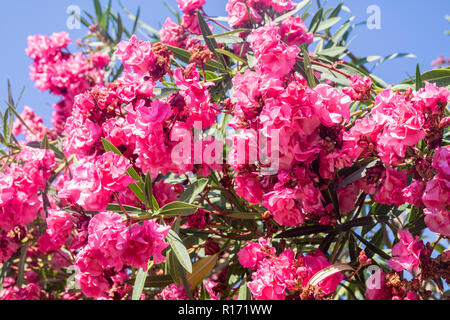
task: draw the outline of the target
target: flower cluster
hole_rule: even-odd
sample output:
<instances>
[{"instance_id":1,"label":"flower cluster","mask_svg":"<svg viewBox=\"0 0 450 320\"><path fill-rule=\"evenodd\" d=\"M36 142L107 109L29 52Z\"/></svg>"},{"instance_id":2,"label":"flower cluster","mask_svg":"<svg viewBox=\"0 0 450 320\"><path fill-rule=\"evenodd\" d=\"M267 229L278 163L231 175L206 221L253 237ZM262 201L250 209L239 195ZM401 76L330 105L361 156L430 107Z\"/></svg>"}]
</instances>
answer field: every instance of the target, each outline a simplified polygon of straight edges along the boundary
<instances>
[{"instance_id":1,"label":"flower cluster","mask_svg":"<svg viewBox=\"0 0 450 320\"><path fill-rule=\"evenodd\" d=\"M62 131L64 127L65 121L70 114L74 97L97 83L102 83L104 74L102 69L109 61L101 61L98 53L93 53L92 59L79 53L71 54L68 50L68 45L71 41L68 34L64 32L59 33L55 33L50 36L40 35L30 36L28 39L28 46L26 50L27 55L33 59L33 64L30 68L30 77L34 81L36 86L43 91L48 90L53 94L64 97L62 101L54 106L55 110L52 120L52 122L58 132Z\"/></svg>"},{"instance_id":2,"label":"flower cluster","mask_svg":"<svg viewBox=\"0 0 450 320\"><path fill-rule=\"evenodd\" d=\"M168 245L164 240L170 228L171 227L165 227L153 221L146 221L142 224L135 224L128 228L119 214L111 212L101 212L93 217L89 222L87 229L88 229L87 243L81 249L77 255L75 261L75 265L79 267L80 273L77 275L81 288L86 296L96 298L105 297L111 283L120 284L127 278L123 279L124 266L128 265L137 268L142 268L147 271L149 259L152 258L154 264L159 264L166 259L161 253Z\"/></svg>"},{"instance_id":3,"label":"flower cluster","mask_svg":"<svg viewBox=\"0 0 450 320\"><path fill-rule=\"evenodd\" d=\"M342 281L343 277L341 273L335 274L323 280L318 283L318 288L312 289L309 284L309 280L319 271L331 265L323 253L319 250L305 256L300 254L295 259L295 254L292 250L288 249L276 256L274 248L270 246L269 241L261 237L257 243L249 242L238 254L240 263L245 267L255 270L252 276L252 280L248 285L255 300L281 300L293 298L297 295L303 298L309 298L320 299L334 292L338 284ZM313 291L313 297L309 296Z\"/></svg>"}]
</instances>

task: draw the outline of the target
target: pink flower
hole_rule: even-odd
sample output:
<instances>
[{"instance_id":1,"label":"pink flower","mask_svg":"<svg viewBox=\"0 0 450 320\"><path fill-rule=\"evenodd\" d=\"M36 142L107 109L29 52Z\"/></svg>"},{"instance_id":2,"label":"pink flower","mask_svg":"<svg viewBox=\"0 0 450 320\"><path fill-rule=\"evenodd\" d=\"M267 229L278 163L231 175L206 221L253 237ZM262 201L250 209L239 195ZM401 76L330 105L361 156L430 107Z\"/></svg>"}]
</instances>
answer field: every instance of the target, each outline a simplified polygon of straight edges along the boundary
<instances>
[{"instance_id":1,"label":"pink flower","mask_svg":"<svg viewBox=\"0 0 450 320\"><path fill-rule=\"evenodd\" d=\"M255 270L260 262L267 257L275 256L275 248L271 247L269 239L265 239L261 237L256 243L251 241L238 252L238 256L240 264L244 267Z\"/></svg>"},{"instance_id":2,"label":"pink flower","mask_svg":"<svg viewBox=\"0 0 450 320\"><path fill-rule=\"evenodd\" d=\"M296 62L297 55L300 51L299 46L287 46L281 43L281 37L279 33L279 28L271 22L269 22L264 26L257 29L250 34L247 39L254 52L255 56L259 61L257 66L262 73L268 74L272 77L281 79L285 75L290 72Z\"/></svg>"},{"instance_id":3,"label":"pink flower","mask_svg":"<svg viewBox=\"0 0 450 320\"><path fill-rule=\"evenodd\" d=\"M263 200L264 192L261 187L260 180L256 174L247 174L242 176L240 175L236 177L235 182L235 187L236 193L240 196L244 198L251 203L256 204L260 203Z\"/></svg>"},{"instance_id":4,"label":"pink flower","mask_svg":"<svg viewBox=\"0 0 450 320\"><path fill-rule=\"evenodd\" d=\"M332 264L328 261L326 257L320 250L316 250L316 251L307 255L303 257L299 257L299 261L303 261L303 266L297 269L297 273L302 279L302 286L306 287L310 279L318 272ZM335 291L338 285L344 278L343 273L337 273L326 278L318 283L318 286L322 289L324 294L327 295Z\"/></svg>"},{"instance_id":5,"label":"pink flower","mask_svg":"<svg viewBox=\"0 0 450 320\"><path fill-rule=\"evenodd\" d=\"M398 206L402 205L405 201L402 196L402 191L406 186L406 175L405 171L398 171L394 169L390 168L386 168L385 176L381 183L381 186L378 191L374 198L376 202L389 205L392 204Z\"/></svg>"},{"instance_id":6,"label":"pink flower","mask_svg":"<svg viewBox=\"0 0 450 320\"><path fill-rule=\"evenodd\" d=\"M151 43L140 40L135 36L137 35L133 35L128 41L122 41L117 45L117 49L115 53L118 58L123 64L126 70L130 70L133 69L135 73L140 74L145 74L152 67L156 60L155 54L153 52Z\"/></svg>"},{"instance_id":7,"label":"pink flower","mask_svg":"<svg viewBox=\"0 0 450 320\"><path fill-rule=\"evenodd\" d=\"M112 152L106 152L101 156L96 159L96 166L99 173L99 177L102 187L106 190L114 192L118 192L122 191L127 188L129 184L137 182L132 178L127 175L127 171L131 166L129 160L120 155L115 154Z\"/></svg>"},{"instance_id":8,"label":"pink flower","mask_svg":"<svg viewBox=\"0 0 450 320\"><path fill-rule=\"evenodd\" d=\"M165 288L164 289L158 296L163 300L188 300L188 297L185 290L183 285L178 286L175 284L171 284Z\"/></svg>"},{"instance_id":9,"label":"pink flower","mask_svg":"<svg viewBox=\"0 0 450 320\"><path fill-rule=\"evenodd\" d=\"M152 220L144 221L143 225L134 224L129 230L127 238L128 240L128 245L123 254L124 261L133 267L147 270L149 260L152 256L154 264L159 264L167 259L162 255L162 251L170 244L164 241L170 229L170 226L162 226Z\"/></svg>"},{"instance_id":10,"label":"pink flower","mask_svg":"<svg viewBox=\"0 0 450 320\"><path fill-rule=\"evenodd\" d=\"M435 168L438 172L439 177L442 177L447 180L450 180L450 146L446 146L444 147L438 148L435 152L433 159L433 163L432 163L434 170Z\"/></svg>"},{"instance_id":11,"label":"pink flower","mask_svg":"<svg viewBox=\"0 0 450 320\"><path fill-rule=\"evenodd\" d=\"M19 246L19 243L17 243L7 236L7 232L0 230L0 263L3 263L7 261L17 250Z\"/></svg>"},{"instance_id":12,"label":"pink flower","mask_svg":"<svg viewBox=\"0 0 450 320\"><path fill-rule=\"evenodd\" d=\"M167 204L173 202L177 200L177 194L174 189L172 184L166 183L162 180L159 181L155 183L154 182L153 190L153 194L155 197L160 207L162 207Z\"/></svg>"},{"instance_id":13,"label":"pink flower","mask_svg":"<svg viewBox=\"0 0 450 320\"><path fill-rule=\"evenodd\" d=\"M450 236L450 210L446 209L442 210L431 208L432 209L424 208L425 219L425 223L430 230L437 233L441 234L445 236Z\"/></svg>"},{"instance_id":14,"label":"pink flower","mask_svg":"<svg viewBox=\"0 0 450 320\"><path fill-rule=\"evenodd\" d=\"M437 175L433 180L427 182L424 193L423 192L422 200L425 205L428 209L450 210L450 205L449 207L450 199L450 180L442 179Z\"/></svg>"},{"instance_id":15,"label":"pink flower","mask_svg":"<svg viewBox=\"0 0 450 320\"><path fill-rule=\"evenodd\" d=\"M102 256L100 260L103 265L113 267L117 270L121 270L122 264L121 257L124 253L127 247L128 241L128 230L121 217L118 213L108 212L101 212L92 218L89 223L88 232L89 232L88 243L90 247L99 250Z\"/></svg>"},{"instance_id":16,"label":"pink flower","mask_svg":"<svg viewBox=\"0 0 450 320\"><path fill-rule=\"evenodd\" d=\"M295 255L292 250L286 250L277 257L265 259L260 263L256 272L252 274L252 281L247 284L255 300L285 300L286 296L286 291L295 280L295 267L293 266L293 262Z\"/></svg>"},{"instance_id":17,"label":"pink flower","mask_svg":"<svg viewBox=\"0 0 450 320\"><path fill-rule=\"evenodd\" d=\"M415 145L426 136L423 129L424 119L423 113L417 108L404 96L400 95L396 92L386 89L376 96L375 105L371 113L374 120L380 125L384 126L383 132L378 137L378 156L387 164L392 165L400 163L405 156L406 149Z\"/></svg>"},{"instance_id":18,"label":"pink flower","mask_svg":"<svg viewBox=\"0 0 450 320\"><path fill-rule=\"evenodd\" d=\"M295 8L295 3L291 0L263 0L266 4L270 6L278 13L283 13L287 11L291 10Z\"/></svg>"},{"instance_id":19,"label":"pink flower","mask_svg":"<svg viewBox=\"0 0 450 320\"><path fill-rule=\"evenodd\" d=\"M219 283L211 280L206 280L202 282L204 283L203 284L211 300L220 300L221 296L221 294L216 292L214 289Z\"/></svg>"},{"instance_id":20,"label":"pink flower","mask_svg":"<svg viewBox=\"0 0 450 320\"><path fill-rule=\"evenodd\" d=\"M199 81L200 75L196 68L195 64L190 64L184 70L179 68L174 71L174 76L175 82L180 90L180 94L184 99L186 105L183 113L187 116L186 123L190 127L197 121L201 123L203 129L209 128L212 124L216 122L216 112L213 107L216 106L211 102L211 98L208 89L215 84L211 82L200 83Z\"/></svg>"},{"instance_id":21,"label":"pink flower","mask_svg":"<svg viewBox=\"0 0 450 320\"><path fill-rule=\"evenodd\" d=\"M343 92L349 96L350 96L353 101L362 101L369 100L370 98L370 92L372 88L373 84L372 80L369 77L365 76L362 78L355 74L356 75L352 75L349 79L351 83L351 88L343 88Z\"/></svg>"},{"instance_id":22,"label":"pink flower","mask_svg":"<svg viewBox=\"0 0 450 320\"><path fill-rule=\"evenodd\" d=\"M96 51L90 55L90 57L95 66L100 69L108 65L110 61L110 58L108 54L104 52L100 51Z\"/></svg>"},{"instance_id":23,"label":"pink flower","mask_svg":"<svg viewBox=\"0 0 450 320\"><path fill-rule=\"evenodd\" d=\"M360 190L358 183L354 183L339 189L337 191L338 200L340 208L341 213L345 214L350 212L354 210L356 205L356 201L359 194Z\"/></svg>"},{"instance_id":24,"label":"pink flower","mask_svg":"<svg viewBox=\"0 0 450 320\"><path fill-rule=\"evenodd\" d=\"M93 276L98 276L102 275L103 271L101 260L102 256L100 250L91 248L88 244L79 251L76 257L75 261L75 265L79 268L82 273L87 273Z\"/></svg>"},{"instance_id":25,"label":"pink flower","mask_svg":"<svg viewBox=\"0 0 450 320\"><path fill-rule=\"evenodd\" d=\"M448 102L450 92L447 88L443 87L439 87L435 84L425 82L425 87L414 93L414 97L412 100L416 107L418 109L425 113L436 114L440 114L443 107L445 107Z\"/></svg>"},{"instance_id":26,"label":"pink flower","mask_svg":"<svg viewBox=\"0 0 450 320\"><path fill-rule=\"evenodd\" d=\"M88 119L84 121L79 117L76 118L72 116L73 117L68 118L66 124L63 134L66 138L63 143L64 150L69 154L89 154L95 146L100 139L102 134L102 130L99 125L93 122Z\"/></svg>"},{"instance_id":27,"label":"pink flower","mask_svg":"<svg viewBox=\"0 0 450 320\"><path fill-rule=\"evenodd\" d=\"M301 45L305 43L310 44L313 42L313 33L307 33L307 28L300 17L294 17L292 16L286 19L281 22L280 31L281 38L289 45Z\"/></svg>"},{"instance_id":28,"label":"pink flower","mask_svg":"<svg viewBox=\"0 0 450 320\"><path fill-rule=\"evenodd\" d=\"M328 85L324 84L321 84L314 88L314 91L319 94L320 98L317 102L315 106L315 112L324 126L331 127L340 124L344 121L349 121L350 117L350 105L351 99L340 91Z\"/></svg>"},{"instance_id":29,"label":"pink flower","mask_svg":"<svg viewBox=\"0 0 450 320\"><path fill-rule=\"evenodd\" d=\"M23 111L20 116L21 116L22 120L26 123L27 127L18 119L14 121L12 133L16 136L22 133L25 137L27 141L31 141L42 140L49 129L43 125L43 119L35 114L33 110L29 107L25 106ZM29 130L31 128L32 132Z\"/></svg>"},{"instance_id":30,"label":"pink flower","mask_svg":"<svg viewBox=\"0 0 450 320\"><path fill-rule=\"evenodd\" d=\"M74 227L72 216L67 212L61 210L57 210L49 209L48 212L48 216L46 220L47 224L47 229L46 233L52 238L53 242L59 246L63 245L66 241L67 238L71 233Z\"/></svg>"},{"instance_id":31,"label":"pink flower","mask_svg":"<svg viewBox=\"0 0 450 320\"><path fill-rule=\"evenodd\" d=\"M182 27L173 22L170 18L167 18L162 27L160 31L160 38L161 42L173 46L183 48L186 46L186 39L187 37Z\"/></svg>"},{"instance_id":32,"label":"pink flower","mask_svg":"<svg viewBox=\"0 0 450 320\"><path fill-rule=\"evenodd\" d=\"M105 296L106 292L110 287L106 279L102 276L93 276L88 273L78 273L75 277L80 286L82 291L87 297L96 298L102 298Z\"/></svg>"},{"instance_id":33,"label":"pink flower","mask_svg":"<svg viewBox=\"0 0 450 320\"><path fill-rule=\"evenodd\" d=\"M183 13L187 14L203 6L206 2L206 0L177 0L178 4L178 6Z\"/></svg>"},{"instance_id":34,"label":"pink flower","mask_svg":"<svg viewBox=\"0 0 450 320\"><path fill-rule=\"evenodd\" d=\"M275 221L281 225L296 226L303 224L304 220L304 217L302 213L296 206L296 192L294 189L284 188L284 189L273 191L266 194L264 200L263 204L272 214Z\"/></svg>"},{"instance_id":35,"label":"pink flower","mask_svg":"<svg viewBox=\"0 0 450 320\"><path fill-rule=\"evenodd\" d=\"M187 221L186 225L191 228L202 229L204 229L207 224L209 223L210 218L209 214L204 212L205 211L201 208L197 210L195 214L187 216Z\"/></svg>"},{"instance_id":36,"label":"pink flower","mask_svg":"<svg viewBox=\"0 0 450 320\"><path fill-rule=\"evenodd\" d=\"M419 236L414 239L408 230L398 230L399 238L399 242L393 246L392 251L393 258L387 261L388 265L393 269L398 272L403 270L407 270L411 272L418 269L420 262L420 256L421 252L424 248L423 242L419 240Z\"/></svg>"},{"instance_id":37,"label":"pink flower","mask_svg":"<svg viewBox=\"0 0 450 320\"><path fill-rule=\"evenodd\" d=\"M376 150L376 143L378 139L378 136L382 130L382 126L378 125L378 123L374 121L372 117L368 116L361 119L356 120L354 125L350 129L349 131L344 132L343 139L343 148L351 158L353 161L364 155L369 155L373 154Z\"/></svg>"},{"instance_id":38,"label":"pink flower","mask_svg":"<svg viewBox=\"0 0 450 320\"><path fill-rule=\"evenodd\" d=\"M229 0L226 6L226 10L228 14L229 18L228 19L228 23L234 28L245 27L249 22L249 15L253 23L259 23L262 19L261 15L252 7L250 5L250 15L248 12L246 3L242 0Z\"/></svg>"},{"instance_id":39,"label":"pink flower","mask_svg":"<svg viewBox=\"0 0 450 320\"><path fill-rule=\"evenodd\" d=\"M402 195L406 203L407 202L412 204L415 206L420 207L424 205L422 201L423 191L424 193L425 188L425 184L422 180L417 180L413 182L407 187L402 190Z\"/></svg>"}]
</instances>

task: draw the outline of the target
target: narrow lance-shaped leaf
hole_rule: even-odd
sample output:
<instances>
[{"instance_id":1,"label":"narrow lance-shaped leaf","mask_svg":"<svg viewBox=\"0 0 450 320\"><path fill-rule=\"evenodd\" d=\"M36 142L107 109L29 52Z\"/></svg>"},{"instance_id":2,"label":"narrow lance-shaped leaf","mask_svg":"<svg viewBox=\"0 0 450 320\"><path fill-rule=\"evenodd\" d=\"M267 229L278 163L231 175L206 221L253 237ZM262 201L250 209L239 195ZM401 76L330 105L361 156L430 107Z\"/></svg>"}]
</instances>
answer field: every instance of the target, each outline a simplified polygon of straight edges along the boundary
<instances>
[{"instance_id":1,"label":"narrow lance-shaped leaf","mask_svg":"<svg viewBox=\"0 0 450 320\"><path fill-rule=\"evenodd\" d=\"M179 198L179 201L189 203L193 203L197 195L201 193L204 190L208 183L208 179L202 178L191 184L190 184Z\"/></svg>"},{"instance_id":2,"label":"narrow lance-shaped leaf","mask_svg":"<svg viewBox=\"0 0 450 320\"><path fill-rule=\"evenodd\" d=\"M320 8L313 17L310 24L309 31L314 33L316 32L322 18L323 12L323 8Z\"/></svg>"},{"instance_id":3,"label":"narrow lance-shaped leaf","mask_svg":"<svg viewBox=\"0 0 450 320\"><path fill-rule=\"evenodd\" d=\"M199 260L193 264L192 269L192 273L188 273L186 276L189 284L191 288L195 288L203 279L207 277L214 267L216 265L218 257L218 252L214 255L206 257Z\"/></svg>"},{"instance_id":4,"label":"narrow lance-shaped leaf","mask_svg":"<svg viewBox=\"0 0 450 320\"><path fill-rule=\"evenodd\" d=\"M417 64L416 69L416 91L419 91L419 89L424 87L423 81L422 81L420 69L419 64Z\"/></svg>"},{"instance_id":5,"label":"narrow lance-shaped leaf","mask_svg":"<svg viewBox=\"0 0 450 320\"><path fill-rule=\"evenodd\" d=\"M183 202L175 201L164 206L156 212L155 211L155 215L161 215L165 217L180 216L186 216L194 214L199 208L199 207L192 204L185 203Z\"/></svg>"},{"instance_id":6,"label":"narrow lance-shaped leaf","mask_svg":"<svg viewBox=\"0 0 450 320\"><path fill-rule=\"evenodd\" d=\"M147 277L147 271L144 271L141 267L138 271L134 284L132 295L132 300L140 300L140 297L144 288L146 279Z\"/></svg>"},{"instance_id":7,"label":"narrow lance-shaped leaf","mask_svg":"<svg viewBox=\"0 0 450 320\"><path fill-rule=\"evenodd\" d=\"M317 80L312 70L310 56L309 58L309 53L305 46L301 46L301 50L303 55L303 60L305 71L307 75L308 85L312 88L314 88L317 84Z\"/></svg>"},{"instance_id":8,"label":"narrow lance-shaped leaf","mask_svg":"<svg viewBox=\"0 0 450 320\"><path fill-rule=\"evenodd\" d=\"M222 54L217 52L216 49L220 49L215 39L208 37L212 35L212 34L211 30L210 30L208 25L201 13L198 10L197 15L197 16L200 28L205 42L208 47L209 50L213 53L216 58L227 70L228 66L222 55Z\"/></svg>"},{"instance_id":9,"label":"narrow lance-shaped leaf","mask_svg":"<svg viewBox=\"0 0 450 320\"><path fill-rule=\"evenodd\" d=\"M166 238L170 245L173 252L177 258L179 262L187 272L191 273L192 271L192 263L188 252L182 241L178 235L175 231L171 229L168 234Z\"/></svg>"},{"instance_id":10,"label":"narrow lance-shaped leaf","mask_svg":"<svg viewBox=\"0 0 450 320\"><path fill-rule=\"evenodd\" d=\"M335 24L341 20L341 17L333 17L329 19L319 24L319 25L316 31L318 32L319 31L326 30L330 28L335 25Z\"/></svg>"}]
</instances>

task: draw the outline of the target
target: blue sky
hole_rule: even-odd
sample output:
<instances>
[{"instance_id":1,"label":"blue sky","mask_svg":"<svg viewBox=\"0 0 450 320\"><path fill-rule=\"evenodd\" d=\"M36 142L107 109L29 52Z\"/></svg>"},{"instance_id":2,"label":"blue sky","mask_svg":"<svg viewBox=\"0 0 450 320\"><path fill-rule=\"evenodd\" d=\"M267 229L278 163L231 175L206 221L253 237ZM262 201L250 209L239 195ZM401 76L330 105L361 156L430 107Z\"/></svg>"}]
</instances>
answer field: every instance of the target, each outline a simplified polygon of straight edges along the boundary
<instances>
[{"instance_id":1,"label":"blue sky","mask_svg":"<svg viewBox=\"0 0 450 320\"><path fill-rule=\"evenodd\" d=\"M420 64L422 70L431 69L431 61L440 55L450 56L450 36L445 35L445 30L450 29L450 23L446 21L445 15L450 13L450 1L444 0L423 1L419 0L344 0L345 5L351 9L351 13L343 12L344 20L355 15L355 22L365 21L370 15L365 12L370 5L380 6L381 18L381 29L370 30L364 25L357 27L352 36L357 36L349 47L356 56L372 55L385 56L395 52L416 54L417 58L399 59L387 62L376 69L375 74L390 83L400 82L410 74L414 74L416 63ZM19 0L4 2L0 14L0 35L3 42L0 52L0 94L2 99L6 99L6 78L10 79L16 96L25 85L25 91L19 107L21 111L24 105L29 105L44 118L44 123L49 125L52 112L51 105L57 102L59 98L39 91L29 79L29 66L31 61L24 52L27 42L27 36L34 34L49 34L63 30L69 32L73 40L81 38L87 30L68 30L66 23L68 16L66 12L68 6L75 4L90 12L94 12L91 0L51 0L29 1ZM164 5L162 0L122 0L123 4L132 12L136 12L138 6L141 6L141 20L158 29L167 17L172 15ZM225 6L228 0L207 0L206 11L211 15L225 15ZM117 0L112 0L116 11L122 12L123 20L127 20L126 15L121 10ZM340 3L336 0L320 1L328 7ZM166 0L168 4L176 9L176 0ZM108 1L102 0L104 4Z\"/></svg>"}]
</instances>

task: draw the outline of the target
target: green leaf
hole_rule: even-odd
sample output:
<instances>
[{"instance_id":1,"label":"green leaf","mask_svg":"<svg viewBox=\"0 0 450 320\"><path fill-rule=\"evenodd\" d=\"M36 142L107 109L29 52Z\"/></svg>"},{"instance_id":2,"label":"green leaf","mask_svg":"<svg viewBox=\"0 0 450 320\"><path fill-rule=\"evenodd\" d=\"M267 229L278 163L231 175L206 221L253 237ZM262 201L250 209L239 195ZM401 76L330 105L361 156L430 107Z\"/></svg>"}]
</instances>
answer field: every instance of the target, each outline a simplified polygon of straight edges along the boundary
<instances>
[{"instance_id":1,"label":"green leaf","mask_svg":"<svg viewBox=\"0 0 450 320\"><path fill-rule=\"evenodd\" d=\"M94 0L94 5L97 18L97 22L101 23L100 22L101 20L103 15L101 5L99 0Z\"/></svg>"},{"instance_id":2,"label":"green leaf","mask_svg":"<svg viewBox=\"0 0 450 320\"><path fill-rule=\"evenodd\" d=\"M317 29L316 32L323 31L321 30L326 30L330 28L340 21L341 19L341 17L333 17L321 23L320 24Z\"/></svg>"},{"instance_id":3,"label":"green leaf","mask_svg":"<svg viewBox=\"0 0 450 320\"><path fill-rule=\"evenodd\" d=\"M318 52L319 56L320 55L331 57L338 57L344 53L347 49L346 47L339 46L335 46L335 47L324 49Z\"/></svg>"},{"instance_id":4,"label":"green leaf","mask_svg":"<svg viewBox=\"0 0 450 320\"><path fill-rule=\"evenodd\" d=\"M167 88L163 88L155 87L153 90L153 92L155 96L156 99L163 99L167 97L173 93L177 93L178 91L178 89Z\"/></svg>"},{"instance_id":5,"label":"green leaf","mask_svg":"<svg viewBox=\"0 0 450 320\"><path fill-rule=\"evenodd\" d=\"M341 2L338 6L334 8L334 9L330 14L328 17L328 18L337 17L339 14L342 8L343 4L343 2Z\"/></svg>"},{"instance_id":6,"label":"green leaf","mask_svg":"<svg viewBox=\"0 0 450 320\"><path fill-rule=\"evenodd\" d=\"M436 84L437 86L444 87L450 85L450 67L448 68L436 69L423 73L421 77L423 81L425 81Z\"/></svg>"},{"instance_id":7,"label":"green leaf","mask_svg":"<svg viewBox=\"0 0 450 320\"><path fill-rule=\"evenodd\" d=\"M320 8L315 14L312 19L309 28L309 32L311 32L315 33L317 30L319 26L320 22L322 18L323 12L323 8Z\"/></svg>"},{"instance_id":8,"label":"green leaf","mask_svg":"<svg viewBox=\"0 0 450 320\"><path fill-rule=\"evenodd\" d=\"M201 193L205 188L207 185L209 180L205 178L202 178L191 184L190 184L179 198L179 201L187 203L193 203L197 195Z\"/></svg>"},{"instance_id":9,"label":"green leaf","mask_svg":"<svg viewBox=\"0 0 450 320\"><path fill-rule=\"evenodd\" d=\"M246 54L246 55L248 63L249 68L253 68L257 65L258 61L254 55L249 53Z\"/></svg>"},{"instance_id":10,"label":"green leaf","mask_svg":"<svg viewBox=\"0 0 450 320\"><path fill-rule=\"evenodd\" d=\"M197 11L197 16L200 28L205 42L210 51L213 53L216 58L227 70L228 66L222 55L215 50L220 48L219 47L215 39L208 37L212 35L212 33L208 25L200 11Z\"/></svg>"},{"instance_id":11,"label":"green leaf","mask_svg":"<svg viewBox=\"0 0 450 320\"><path fill-rule=\"evenodd\" d=\"M244 64L247 64L247 61L244 59L226 50L218 49L216 49L216 52L218 52L231 58L234 60L235 60Z\"/></svg>"},{"instance_id":12,"label":"green leaf","mask_svg":"<svg viewBox=\"0 0 450 320\"><path fill-rule=\"evenodd\" d=\"M118 44L121 40L123 35L123 26L122 21L120 15L121 14L118 14L117 25L118 23L117 30L117 37L116 41Z\"/></svg>"},{"instance_id":13,"label":"green leaf","mask_svg":"<svg viewBox=\"0 0 450 320\"><path fill-rule=\"evenodd\" d=\"M186 276L189 287L193 289L205 278L208 276L216 264L218 259L219 253L204 257L195 262L192 266L192 273L188 273Z\"/></svg>"},{"instance_id":14,"label":"green leaf","mask_svg":"<svg viewBox=\"0 0 450 320\"><path fill-rule=\"evenodd\" d=\"M134 20L134 22L133 27L131 33L131 34L135 34L136 33L139 21L140 13L140 8L139 6Z\"/></svg>"},{"instance_id":15,"label":"green leaf","mask_svg":"<svg viewBox=\"0 0 450 320\"><path fill-rule=\"evenodd\" d=\"M298 227L291 229L287 230L276 235L275 238L291 238L296 237L313 234L320 233L329 233L335 231L334 227L318 225L314 225L310 226Z\"/></svg>"},{"instance_id":16,"label":"green leaf","mask_svg":"<svg viewBox=\"0 0 450 320\"><path fill-rule=\"evenodd\" d=\"M252 29L248 29L240 28L241 29L236 29L231 31L219 34L215 34L208 36L208 38L213 39L215 39L218 43L233 44L237 43L241 43L245 40L238 35L236 35L237 33L246 32L250 32L251 30ZM200 39L204 41L203 36L199 36Z\"/></svg>"},{"instance_id":17,"label":"green leaf","mask_svg":"<svg viewBox=\"0 0 450 320\"><path fill-rule=\"evenodd\" d=\"M337 189L339 189L351 184L356 181L365 176L366 172L367 169L373 167L378 161L379 160L374 160L372 161L365 161L360 163L356 163L353 167L347 169L347 174L342 181L338 186ZM343 171L342 169L341 174Z\"/></svg>"},{"instance_id":18,"label":"green leaf","mask_svg":"<svg viewBox=\"0 0 450 320\"><path fill-rule=\"evenodd\" d=\"M180 216L186 216L194 214L199 208L199 207L195 205L177 201L167 204L157 211L155 214L165 216L163 217Z\"/></svg>"},{"instance_id":19,"label":"green leaf","mask_svg":"<svg viewBox=\"0 0 450 320\"><path fill-rule=\"evenodd\" d=\"M345 87L350 86L350 82L347 77L346 77L340 73L333 71L328 68L323 67L318 65L312 65L313 69L320 72L321 76L321 80L329 80L335 83Z\"/></svg>"},{"instance_id":20,"label":"green leaf","mask_svg":"<svg viewBox=\"0 0 450 320\"><path fill-rule=\"evenodd\" d=\"M419 64L417 64L416 69L416 76L415 87L416 91L419 91L421 87L422 89L424 86L424 84L421 77L420 69Z\"/></svg>"},{"instance_id":21,"label":"green leaf","mask_svg":"<svg viewBox=\"0 0 450 320\"><path fill-rule=\"evenodd\" d=\"M178 235L175 231L171 229L168 234L166 238L170 245L178 261L183 267L187 272L192 273L192 265L190 257L188 252L182 241Z\"/></svg>"},{"instance_id":22,"label":"green leaf","mask_svg":"<svg viewBox=\"0 0 450 320\"><path fill-rule=\"evenodd\" d=\"M384 259L387 260L391 259L392 257L390 256L385 252L384 251L373 244L356 233L352 231L352 234L359 240L366 245L366 247L370 249L372 251L377 254Z\"/></svg>"},{"instance_id":23,"label":"green leaf","mask_svg":"<svg viewBox=\"0 0 450 320\"><path fill-rule=\"evenodd\" d=\"M17 287L20 289L22 286L24 281L25 273L25 269L26 255L28 248L28 243L25 243L22 247L20 251L20 257L18 267L17 283Z\"/></svg>"},{"instance_id":24,"label":"green leaf","mask_svg":"<svg viewBox=\"0 0 450 320\"><path fill-rule=\"evenodd\" d=\"M144 288L146 279L147 277L147 271L144 271L141 267L138 271L134 284L132 295L132 300L140 300L140 297Z\"/></svg>"},{"instance_id":25,"label":"green leaf","mask_svg":"<svg viewBox=\"0 0 450 320\"><path fill-rule=\"evenodd\" d=\"M148 207L150 207L152 212L156 212L160 209L157 201L152 192L152 180L149 173L147 173L145 178L144 185L144 190L145 190L144 194L147 206Z\"/></svg>"},{"instance_id":26,"label":"green leaf","mask_svg":"<svg viewBox=\"0 0 450 320\"><path fill-rule=\"evenodd\" d=\"M159 31L155 29L143 22L138 20L138 22L137 22L139 26L149 32L151 36L156 37L154 38L159 38ZM138 17L139 16L134 16L130 11L125 8L121 2L120 0L119 3L119 4L124 11L131 20L136 21Z\"/></svg>"},{"instance_id":27,"label":"green leaf","mask_svg":"<svg viewBox=\"0 0 450 320\"><path fill-rule=\"evenodd\" d=\"M305 71L307 76L308 84L311 88L314 88L317 84L318 81L317 80L312 70L310 57L309 54L309 53L305 46L301 46L301 52L302 50L304 69Z\"/></svg>"},{"instance_id":28,"label":"green leaf","mask_svg":"<svg viewBox=\"0 0 450 320\"><path fill-rule=\"evenodd\" d=\"M351 25L351 23L354 19L354 17L352 17L346 21L334 34L330 39L328 43L327 47L331 47L339 43L339 41L349 29Z\"/></svg>"},{"instance_id":29,"label":"green leaf","mask_svg":"<svg viewBox=\"0 0 450 320\"><path fill-rule=\"evenodd\" d=\"M122 205L123 209L128 213L135 214L140 214L144 212L144 210L140 208L132 206L126 205ZM122 209L119 204L114 204L110 203L109 205L108 203L106 210L109 211L120 213L124 212L122 210Z\"/></svg>"},{"instance_id":30,"label":"green leaf","mask_svg":"<svg viewBox=\"0 0 450 320\"><path fill-rule=\"evenodd\" d=\"M417 57L413 54L409 53L393 53L379 60L378 61L375 65L374 68L381 64L381 63L385 63L384 62L399 58L415 58Z\"/></svg>"},{"instance_id":31,"label":"green leaf","mask_svg":"<svg viewBox=\"0 0 450 320\"><path fill-rule=\"evenodd\" d=\"M179 48L168 45L164 45L174 54L174 56L183 62L188 64L190 59L191 55L189 51ZM221 73L228 72L224 69L223 65L213 60L209 60L205 65L205 69L212 71L216 71L223 72Z\"/></svg>"},{"instance_id":32,"label":"green leaf","mask_svg":"<svg viewBox=\"0 0 450 320\"><path fill-rule=\"evenodd\" d=\"M256 220L261 218L261 215L255 213L245 212L232 212L226 215L227 218L237 219L246 220Z\"/></svg>"},{"instance_id":33,"label":"green leaf","mask_svg":"<svg viewBox=\"0 0 450 320\"><path fill-rule=\"evenodd\" d=\"M238 292L238 299L236 299L240 301L245 300L250 300L250 292L248 289L246 280L245 277L242 281L241 285Z\"/></svg>"},{"instance_id":34,"label":"green leaf","mask_svg":"<svg viewBox=\"0 0 450 320\"><path fill-rule=\"evenodd\" d=\"M169 275L154 275L150 276L147 276L145 283L145 287L154 288L163 288L170 284L174 282L171 276Z\"/></svg>"}]
</instances>

